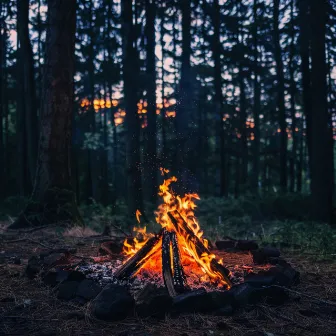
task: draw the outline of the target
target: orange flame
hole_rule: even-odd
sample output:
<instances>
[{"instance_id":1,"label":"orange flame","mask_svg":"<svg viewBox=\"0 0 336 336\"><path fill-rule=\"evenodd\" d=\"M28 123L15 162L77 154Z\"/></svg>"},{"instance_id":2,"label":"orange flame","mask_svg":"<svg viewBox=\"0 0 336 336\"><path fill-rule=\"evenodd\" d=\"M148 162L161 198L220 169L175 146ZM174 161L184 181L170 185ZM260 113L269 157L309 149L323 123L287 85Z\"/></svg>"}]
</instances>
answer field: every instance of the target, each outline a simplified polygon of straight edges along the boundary
<instances>
[{"instance_id":1,"label":"orange flame","mask_svg":"<svg viewBox=\"0 0 336 336\"><path fill-rule=\"evenodd\" d=\"M192 274L197 274L198 278L206 281L215 283L219 285L227 285L221 274L212 268L211 263L216 257L213 253L207 252L200 254L195 243L195 237L190 237L186 232L175 227L168 214L178 211L189 229L208 250L208 241L202 237L203 233L195 216L194 211L196 207L195 201L200 199L197 193L188 193L181 197L172 191L171 184L177 181L177 177L173 176L164 180L162 185L159 186L159 195L164 202L160 204L155 212L156 217L156 221L161 227L171 231L175 231L177 236L178 245L180 250L182 264L187 275ZM131 243L125 239L124 248L124 253L129 257L133 256L138 251L139 251L152 235L146 233L146 228L135 228L136 236ZM142 269L160 272L161 268L161 259L160 248L158 248L154 254L143 264ZM162 176L170 171L168 169L160 168ZM136 216L139 223L139 212L137 211ZM219 263L223 264L220 259ZM139 240L139 234L141 237Z\"/></svg>"},{"instance_id":2,"label":"orange flame","mask_svg":"<svg viewBox=\"0 0 336 336\"><path fill-rule=\"evenodd\" d=\"M140 210L137 209L136 212L136 218L138 222L139 224L140 222L140 216L142 215L140 211Z\"/></svg>"}]
</instances>

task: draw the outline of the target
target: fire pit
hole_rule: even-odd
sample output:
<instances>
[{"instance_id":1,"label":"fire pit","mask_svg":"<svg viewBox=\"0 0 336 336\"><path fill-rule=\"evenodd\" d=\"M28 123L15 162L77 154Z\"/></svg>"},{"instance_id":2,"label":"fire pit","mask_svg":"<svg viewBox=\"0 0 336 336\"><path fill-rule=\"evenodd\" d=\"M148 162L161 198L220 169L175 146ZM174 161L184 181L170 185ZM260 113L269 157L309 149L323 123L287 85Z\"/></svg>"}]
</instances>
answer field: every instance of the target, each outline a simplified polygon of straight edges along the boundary
<instances>
[{"instance_id":1,"label":"fire pit","mask_svg":"<svg viewBox=\"0 0 336 336\"><path fill-rule=\"evenodd\" d=\"M137 274L143 270L162 272L163 279L168 291L171 296L175 296L190 289L187 279L190 276L197 276L204 282L208 282L212 283L214 287L219 287L229 289L232 285L230 278L230 271L224 267L222 259L217 260L216 255L209 250L207 240L203 238L203 234L194 214L194 210L196 207L194 200L200 199L197 194L187 194L183 197L174 194L170 184L177 181L176 177L172 177L165 180L160 187L159 196L163 198L163 203L159 206L156 212L156 221L161 227L160 233L154 234L147 234L145 229L136 230L141 237L141 243L137 237L131 242L126 240L124 246L124 251L128 258L121 268L113 275L118 279L123 279L128 278ZM139 222L140 212L136 212Z\"/></svg>"},{"instance_id":2,"label":"fire pit","mask_svg":"<svg viewBox=\"0 0 336 336\"><path fill-rule=\"evenodd\" d=\"M196 207L195 200L199 199L198 194L186 194L182 197L173 192L172 184L178 180L174 177L166 178L160 187L159 194L163 201L155 212L156 222L161 226L157 233L147 233L145 227L134 227L135 237L124 239L121 255L110 251L116 242L106 242L102 244L101 250L107 251L107 257L91 258L90 262L74 263L74 259L68 251L53 251L30 259L27 269L27 274L32 277L40 273L45 282L59 289L58 298L72 300L81 305L91 300L93 316L107 320L117 320L134 313L143 316L164 315L168 313L201 312L222 315L231 314L237 308L263 300L273 304L282 303L287 297L287 288L298 282L300 274L280 256L280 252L273 247L259 248L256 242L228 239L216 242L217 250L210 248L208 240L204 238L194 213ZM138 210L136 216L139 223L141 214ZM162 169L163 174L169 172Z\"/></svg>"}]
</instances>

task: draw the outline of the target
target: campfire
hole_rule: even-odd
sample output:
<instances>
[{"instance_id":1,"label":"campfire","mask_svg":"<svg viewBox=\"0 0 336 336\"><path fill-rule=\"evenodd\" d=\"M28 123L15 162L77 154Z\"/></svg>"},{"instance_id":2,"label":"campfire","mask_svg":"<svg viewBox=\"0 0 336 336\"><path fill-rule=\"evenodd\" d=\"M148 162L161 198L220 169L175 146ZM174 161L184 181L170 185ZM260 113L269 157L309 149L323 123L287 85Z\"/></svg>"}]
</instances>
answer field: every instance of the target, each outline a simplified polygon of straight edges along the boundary
<instances>
[{"instance_id":1,"label":"campfire","mask_svg":"<svg viewBox=\"0 0 336 336\"><path fill-rule=\"evenodd\" d=\"M165 178L159 189L159 196L163 199L154 215L159 228L155 233L148 233L145 227L138 226L134 228L135 236L125 240L119 236L105 234L89 238L95 239L103 238L98 250L98 256L86 257L66 248L47 250L38 255L33 255L29 260L25 273L30 279L39 276L46 284L58 289L58 299L75 301L79 305L91 301L90 309L94 317L113 322L135 314L141 317L163 317L167 314L175 314L199 312L221 316L231 315L240 308L260 301L272 304L283 304L288 298L287 288L299 283L299 273L286 260L282 258L278 249L271 246L259 247L257 242L252 240L237 240L230 237L224 237L214 243L216 251L204 237L194 213L199 195L191 193L180 196L173 189L176 177L166 177L169 171L161 169ZM141 213L137 210L136 217L140 224ZM85 245L80 237L81 246Z\"/></svg>"},{"instance_id":2,"label":"campfire","mask_svg":"<svg viewBox=\"0 0 336 336\"><path fill-rule=\"evenodd\" d=\"M178 180L175 176L165 179L163 183L159 188L159 195L163 200L155 213L157 222L161 228L159 232L154 234L146 233L146 228L137 227L133 228L136 234L132 240L126 239L123 247L123 251L127 258L123 264L114 275L116 279L128 279L137 275L146 270L150 272L161 272L166 288L172 297L189 290L188 279L196 276L204 282L209 283L218 288L229 289L232 285L230 279L230 271L223 264L223 260L216 257L209 249L209 243L204 237L194 213L196 206L195 201L200 199L196 193L189 193L181 197L173 191L172 184ZM162 176L170 171L161 168ZM136 216L139 223L141 214L138 210Z\"/></svg>"}]
</instances>

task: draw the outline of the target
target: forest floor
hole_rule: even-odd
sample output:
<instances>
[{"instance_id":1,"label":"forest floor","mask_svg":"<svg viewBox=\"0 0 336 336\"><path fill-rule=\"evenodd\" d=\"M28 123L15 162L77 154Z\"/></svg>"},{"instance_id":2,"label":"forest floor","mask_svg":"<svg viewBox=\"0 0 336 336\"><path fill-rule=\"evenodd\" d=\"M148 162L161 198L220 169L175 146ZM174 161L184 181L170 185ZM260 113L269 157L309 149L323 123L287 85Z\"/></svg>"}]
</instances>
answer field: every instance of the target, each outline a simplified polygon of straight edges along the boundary
<instances>
[{"instance_id":1,"label":"forest floor","mask_svg":"<svg viewBox=\"0 0 336 336\"><path fill-rule=\"evenodd\" d=\"M290 295L290 300L281 306L272 306L261 303L237 312L231 317L221 317L198 314L184 315L175 318L167 317L163 320L130 318L117 323L108 323L96 320L89 314L89 304L81 306L57 299L55 291L38 280L30 280L23 275L29 257L44 251L49 247L55 248L66 245L77 249L76 254L83 256L98 256L99 241L89 240L79 235L75 237L64 236L54 229L43 230L29 233L23 232L15 235L5 232L5 223L0 232L0 335L106 335L127 336L178 335L182 336L229 335L267 336L288 335L336 335L336 266L336 262L319 260L313 255L301 254L294 251L282 251L283 255L301 274L301 282ZM14 262L8 263L8 256L17 256ZM7 242L15 238L15 242Z\"/></svg>"}]
</instances>

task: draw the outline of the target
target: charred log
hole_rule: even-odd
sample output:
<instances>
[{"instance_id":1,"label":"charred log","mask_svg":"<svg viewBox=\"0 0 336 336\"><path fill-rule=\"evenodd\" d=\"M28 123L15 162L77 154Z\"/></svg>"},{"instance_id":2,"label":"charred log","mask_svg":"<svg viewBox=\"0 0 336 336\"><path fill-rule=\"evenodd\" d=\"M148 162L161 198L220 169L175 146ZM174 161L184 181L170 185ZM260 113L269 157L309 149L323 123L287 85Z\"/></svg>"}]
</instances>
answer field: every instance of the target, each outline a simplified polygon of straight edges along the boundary
<instances>
[{"instance_id":1,"label":"charred log","mask_svg":"<svg viewBox=\"0 0 336 336\"><path fill-rule=\"evenodd\" d=\"M178 294L185 292L188 288L182 264L181 265L180 256L177 240L175 232L171 232L164 230L162 238L162 272L165 285L168 291L170 296L174 297Z\"/></svg>"},{"instance_id":2,"label":"charred log","mask_svg":"<svg viewBox=\"0 0 336 336\"><path fill-rule=\"evenodd\" d=\"M115 278L119 279L123 279L131 277L138 269L142 267L149 258L156 252L160 242L162 235L162 230L160 233L149 239L144 246L125 263L121 266L119 270L115 274Z\"/></svg>"},{"instance_id":3,"label":"charred log","mask_svg":"<svg viewBox=\"0 0 336 336\"><path fill-rule=\"evenodd\" d=\"M162 273L165 285L167 289L169 294L172 297L176 297L177 293L174 286L173 272L172 267L173 267L172 262L171 239L171 237L170 232L164 229L163 235L162 238Z\"/></svg>"},{"instance_id":4,"label":"charred log","mask_svg":"<svg viewBox=\"0 0 336 336\"><path fill-rule=\"evenodd\" d=\"M173 256L173 268L174 272L173 274L174 282L174 286L177 293L182 293L189 289L184 271L181 261L179 249L177 239L176 233L174 232L170 232L172 248Z\"/></svg>"}]
</instances>

